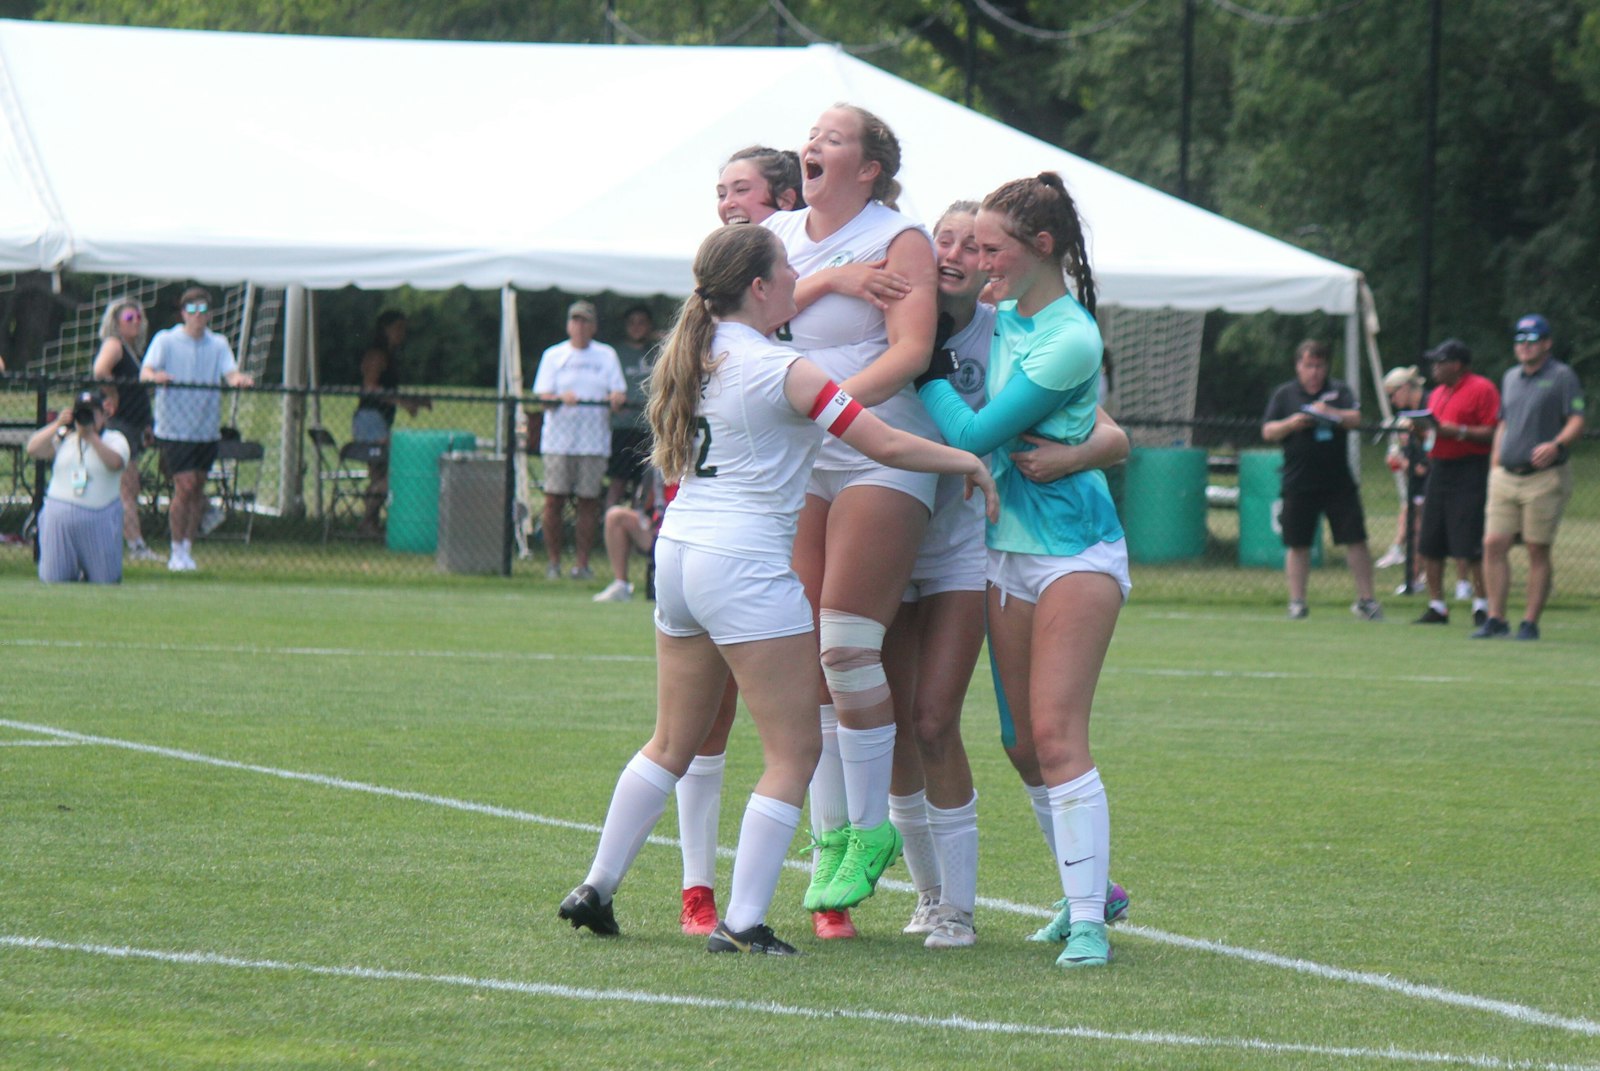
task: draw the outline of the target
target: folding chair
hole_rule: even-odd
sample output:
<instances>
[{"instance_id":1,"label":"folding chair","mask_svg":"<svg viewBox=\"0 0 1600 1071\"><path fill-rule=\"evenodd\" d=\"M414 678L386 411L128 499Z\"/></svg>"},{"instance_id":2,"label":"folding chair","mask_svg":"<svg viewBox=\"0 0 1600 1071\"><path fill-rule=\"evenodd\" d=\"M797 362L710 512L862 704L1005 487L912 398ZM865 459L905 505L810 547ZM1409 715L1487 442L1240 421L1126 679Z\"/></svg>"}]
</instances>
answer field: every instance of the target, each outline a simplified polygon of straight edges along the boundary
<instances>
[{"instance_id":1,"label":"folding chair","mask_svg":"<svg viewBox=\"0 0 1600 1071\"><path fill-rule=\"evenodd\" d=\"M209 474L208 503L211 498L217 499L223 512L222 524L239 514L244 517L243 532L238 536L246 545L250 542L256 513L257 495L263 467L265 449L261 443L225 437L219 442L217 458ZM210 538L228 538L223 535L211 535Z\"/></svg>"},{"instance_id":2,"label":"folding chair","mask_svg":"<svg viewBox=\"0 0 1600 1071\"><path fill-rule=\"evenodd\" d=\"M339 447L331 433L322 427L309 427L307 432L317 452L320 476L317 482L318 507L323 519L323 543L328 542L336 519L355 526L365 517L370 470L371 463L385 459L387 449L384 443L353 441Z\"/></svg>"}]
</instances>

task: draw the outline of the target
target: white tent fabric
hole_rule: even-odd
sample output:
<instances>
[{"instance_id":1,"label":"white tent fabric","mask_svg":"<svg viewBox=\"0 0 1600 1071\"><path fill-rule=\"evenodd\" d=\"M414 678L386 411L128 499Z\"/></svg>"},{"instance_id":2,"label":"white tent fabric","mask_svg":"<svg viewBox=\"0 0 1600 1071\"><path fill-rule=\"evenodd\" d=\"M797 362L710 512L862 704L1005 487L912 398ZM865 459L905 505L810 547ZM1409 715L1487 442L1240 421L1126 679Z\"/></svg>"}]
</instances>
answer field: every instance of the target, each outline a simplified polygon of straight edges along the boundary
<instances>
[{"instance_id":1,"label":"white tent fabric","mask_svg":"<svg viewBox=\"0 0 1600 1071\"><path fill-rule=\"evenodd\" d=\"M0 21L0 265L272 285L562 288L573 292L687 293L693 252L716 221L712 188L721 160L752 142L796 147L818 114L835 101L857 102L884 117L904 145L902 209L930 224L951 200L980 197L1005 180L1051 168L1062 173L1086 216L1102 302L1130 308L1354 313L1359 273L1179 201L941 98L827 46L787 49L460 43L215 33ZM134 140L151 116L160 135L152 142Z\"/></svg>"}]
</instances>

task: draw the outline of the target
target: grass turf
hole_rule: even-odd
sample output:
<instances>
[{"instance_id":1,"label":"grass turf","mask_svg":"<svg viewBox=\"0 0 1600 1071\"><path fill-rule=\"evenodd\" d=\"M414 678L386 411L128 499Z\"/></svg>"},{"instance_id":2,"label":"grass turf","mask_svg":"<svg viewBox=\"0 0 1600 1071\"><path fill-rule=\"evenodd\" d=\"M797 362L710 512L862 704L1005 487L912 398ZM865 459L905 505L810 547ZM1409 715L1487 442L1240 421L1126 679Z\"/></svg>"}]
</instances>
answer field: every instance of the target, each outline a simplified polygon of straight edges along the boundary
<instances>
[{"instance_id":1,"label":"grass turf","mask_svg":"<svg viewBox=\"0 0 1600 1071\"><path fill-rule=\"evenodd\" d=\"M1600 853L1595 852L1597 641L1583 606L1553 610L1539 644L1468 642L1464 621L1444 630L1358 622L1336 601L1291 626L1276 608L1133 603L1124 614L1097 697L1093 742L1111 794L1115 877L1133 892L1132 926L1113 936L1118 961L1106 971L1057 972L1052 948L1022 942L1060 890L1027 805L995 741L994 702L980 673L964 714L981 808L979 946L969 952L931 953L898 932L914 902L902 885L884 889L856 913L863 940L822 944L809 936L799 869L786 870L769 922L807 954L795 961L713 957L677 931L679 860L670 844L647 845L617 899L621 940L574 933L555 918L555 903L583 876L617 771L650 731L654 685L648 603L593 606L588 585L542 583L381 588L253 583L203 576L197 584L134 580L118 589L60 588L0 579L0 642L7 664L0 732L0 1058L5 1067L762 1067L1094 1066L1195 1068L1423 1066L1426 1052L1497 1066L1600 1065ZM760 755L744 716L731 745L720 839L731 846ZM1234 948L1307 961L1303 970L1227 952ZM111 955L100 945L151 951L159 957ZM93 948L23 947L22 937ZM671 808L656 835L676 836Z\"/></svg>"}]
</instances>

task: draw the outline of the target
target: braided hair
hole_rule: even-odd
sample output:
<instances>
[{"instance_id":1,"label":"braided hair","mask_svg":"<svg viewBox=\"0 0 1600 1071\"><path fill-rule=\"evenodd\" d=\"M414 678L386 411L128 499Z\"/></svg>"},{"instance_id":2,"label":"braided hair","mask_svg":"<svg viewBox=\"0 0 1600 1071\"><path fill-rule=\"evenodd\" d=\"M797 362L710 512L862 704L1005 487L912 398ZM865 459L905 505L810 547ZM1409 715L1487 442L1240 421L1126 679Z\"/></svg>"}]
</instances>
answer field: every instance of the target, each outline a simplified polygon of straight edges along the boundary
<instances>
[{"instance_id":1,"label":"braided hair","mask_svg":"<svg viewBox=\"0 0 1600 1071\"><path fill-rule=\"evenodd\" d=\"M1006 219L1005 229L1012 237L1031 247L1034 235L1042 232L1051 234L1055 258L1061 263L1065 275L1073 281L1079 302L1093 315L1096 307L1096 289L1087 253L1084 229L1074 201L1057 172L1043 172L1035 177L1015 180L1000 187L985 198L981 208L1003 215Z\"/></svg>"}]
</instances>

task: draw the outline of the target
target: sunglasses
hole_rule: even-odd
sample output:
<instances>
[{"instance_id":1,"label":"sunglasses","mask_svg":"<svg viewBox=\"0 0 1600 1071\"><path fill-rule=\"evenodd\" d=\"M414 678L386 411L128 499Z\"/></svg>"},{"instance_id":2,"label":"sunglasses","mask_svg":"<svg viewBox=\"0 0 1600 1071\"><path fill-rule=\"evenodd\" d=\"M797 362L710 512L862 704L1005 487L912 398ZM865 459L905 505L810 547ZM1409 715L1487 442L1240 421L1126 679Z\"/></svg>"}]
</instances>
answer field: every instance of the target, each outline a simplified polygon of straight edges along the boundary
<instances>
[{"instance_id":1,"label":"sunglasses","mask_svg":"<svg viewBox=\"0 0 1600 1071\"><path fill-rule=\"evenodd\" d=\"M189 314L203 314L209 312L209 305L204 302L192 302L184 305L184 311Z\"/></svg>"},{"instance_id":2,"label":"sunglasses","mask_svg":"<svg viewBox=\"0 0 1600 1071\"><path fill-rule=\"evenodd\" d=\"M1518 333L1514 335L1514 341L1518 343L1528 343L1540 341L1545 336L1535 333Z\"/></svg>"},{"instance_id":3,"label":"sunglasses","mask_svg":"<svg viewBox=\"0 0 1600 1071\"><path fill-rule=\"evenodd\" d=\"M122 322L129 323L138 322L143 319L142 313L134 310L126 310L121 313L120 318Z\"/></svg>"}]
</instances>

